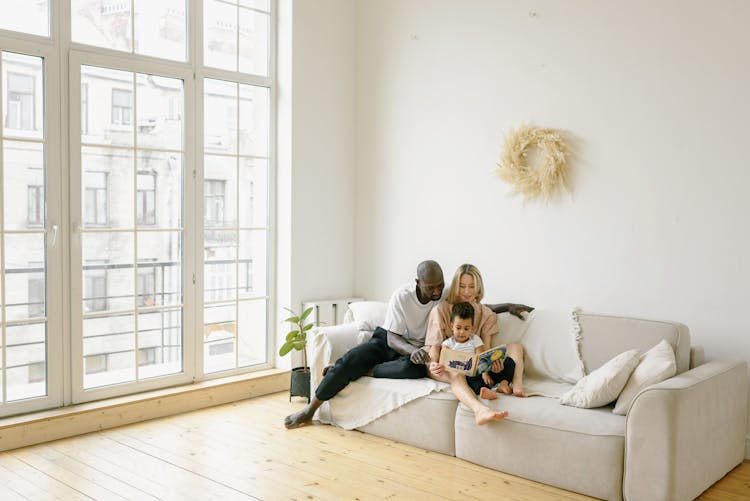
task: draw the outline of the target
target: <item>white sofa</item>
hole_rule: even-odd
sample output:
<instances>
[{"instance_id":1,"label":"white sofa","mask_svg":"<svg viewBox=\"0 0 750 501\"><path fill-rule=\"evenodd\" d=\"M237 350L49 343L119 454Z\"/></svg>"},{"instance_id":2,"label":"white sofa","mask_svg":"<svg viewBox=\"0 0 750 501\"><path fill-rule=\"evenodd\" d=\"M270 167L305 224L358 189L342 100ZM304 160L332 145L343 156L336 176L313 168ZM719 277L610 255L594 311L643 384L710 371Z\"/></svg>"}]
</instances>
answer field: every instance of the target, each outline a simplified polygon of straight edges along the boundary
<instances>
[{"instance_id":1,"label":"white sofa","mask_svg":"<svg viewBox=\"0 0 750 501\"><path fill-rule=\"evenodd\" d=\"M368 423L357 427L361 431L457 457L497 470L603 499L640 501L693 499L743 460L747 413L748 375L745 362L725 360L703 362L701 348L691 347L688 329L683 324L595 314L580 313L577 318L580 329L580 355L588 374L621 352L633 348L646 351L665 338L675 351L677 373L674 377L646 388L637 395L625 416L612 414L612 405L595 409L583 409L561 405L557 399L538 396L526 398L504 396L487 404L510 413L504 421L477 426L470 411L458 402L449 391L435 391L404 404ZM350 348L369 339L368 322L356 321L318 329L312 333L310 346L313 389L318 385L323 367L332 363ZM492 344L523 341L524 323L505 313L498 317L501 332ZM359 398L383 401L383 384L376 390L366 384L358 384L354 390ZM395 396L404 382L390 379L387 387ZM336 416L327 415L324 421L336 424Z\"/></svg>"}]
</instances>

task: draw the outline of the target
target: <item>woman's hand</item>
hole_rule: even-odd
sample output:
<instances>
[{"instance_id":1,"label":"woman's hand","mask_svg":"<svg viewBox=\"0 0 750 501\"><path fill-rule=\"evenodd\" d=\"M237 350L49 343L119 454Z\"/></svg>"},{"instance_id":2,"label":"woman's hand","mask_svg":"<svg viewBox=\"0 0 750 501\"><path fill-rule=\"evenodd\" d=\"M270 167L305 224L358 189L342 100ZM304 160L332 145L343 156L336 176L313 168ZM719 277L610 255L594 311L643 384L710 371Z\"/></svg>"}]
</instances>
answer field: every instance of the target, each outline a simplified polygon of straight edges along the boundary
<instances>
[{"instance_id":1,"label":"woman's hand","mask_svg":"<svg viewBox=\"0 0 750 501\"><path fill-rule=\"evenodd\" d=\"M487 386L491 388L494 384L494 383L489 373L490 372L486 372L482 374L482 378L484 382Z\"/></svg>"},{"instance_id":2,"label":"woman's hand","mask_svg":"<svg viewBox=\"0 0 750 501\"><path fill-rule=\"evenodd\" d=\"M494 360L490 370L495 373L499 373L503 371L504 365L502 361L503 360Z\"/></svg>"},{"instance_id":3,"label":"woman's hand","mask_svg":"<svg viewBox=\"0 0 750 501\"><path fill-rule=\"evenodd\" d=\"M429 366L429 368L430 372L436 376L440 376L444 374L445 373L445 369L443 365L437 362L431 362Z\"/></svg>"}]
</instances>

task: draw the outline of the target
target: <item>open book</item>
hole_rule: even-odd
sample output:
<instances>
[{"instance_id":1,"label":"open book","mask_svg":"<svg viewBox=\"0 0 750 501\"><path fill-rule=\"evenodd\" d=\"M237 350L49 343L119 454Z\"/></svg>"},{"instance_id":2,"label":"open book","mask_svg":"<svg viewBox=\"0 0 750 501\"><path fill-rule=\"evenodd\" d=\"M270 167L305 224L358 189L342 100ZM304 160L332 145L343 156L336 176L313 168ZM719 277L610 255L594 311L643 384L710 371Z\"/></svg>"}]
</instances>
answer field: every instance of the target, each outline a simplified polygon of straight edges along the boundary
<instances>
[{"instance_id":1,"label":"open book","mask_svg":"<svg viewBox=\"0 0 750 501\"><path fill-rule=\"evenodd\" d=\"M505 360L507 347L505 345L501 345L477 354L472 354L450 349L446 347L442 347L440 354L439 363L443 365L448 370L470 376L476 376L488 371L495 360Z\"/></svg>"}]
</instances>

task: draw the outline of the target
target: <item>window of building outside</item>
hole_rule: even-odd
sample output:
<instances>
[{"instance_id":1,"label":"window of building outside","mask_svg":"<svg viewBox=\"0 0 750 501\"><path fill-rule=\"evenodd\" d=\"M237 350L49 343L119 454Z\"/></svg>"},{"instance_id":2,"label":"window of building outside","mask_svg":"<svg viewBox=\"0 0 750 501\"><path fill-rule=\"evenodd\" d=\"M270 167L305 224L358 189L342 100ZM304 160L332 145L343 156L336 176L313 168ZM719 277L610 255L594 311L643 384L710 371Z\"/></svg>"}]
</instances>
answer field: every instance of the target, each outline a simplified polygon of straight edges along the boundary
<instances>
[{"instance_id":1,"label":"window of building outside","mask_svg":"<svg viewBox=\"0 0 750 501\"><path fill-rule=\"evenodd\" d=\"M71 13L61 17L52 14L50 0L16 1L0 0L0 29L1 113L0 168L4 214L0 227L4 252L0 264L6 294L0 298L5 339L0 370L0 415L53 407L63 402L62 367L70 365L73 377L67 392L75 403L269 366L268 278L273 261L268 254L273 222L269 215L272 124L274 0L161 0L153 3L128 0L62 0L54 12ZM62 273L63 241L67 246L69 274ZM71 340L62 337L65 317L71 318ZM70 310L63 313L63 294L72 295ZM71 189L63 188L61 172L69 173ZM203 253L203 263L185 259ZM204 326L198 336L194 324Z\"/></svg>"},{"instance_id":2,"label":"window of building outside","mask_svg":"<svg viewBox=\"0 0 750 501\"><path fill-rule=\"evenodd\" d=\"M131 90L116 89L112 89L111 94L112 98L111 113L111 123L117 125L129 125L131 122Z\"/></svg>"},{"instance_id":3,"label":"window of building outside","mask_svg":"<svg viewBox=\"0 0 750 501\"><path fill-rule=\"evenodd\" d=\"M29 185L27 193L27 205L28 209L27 218L27 222L28 226L38 226L43 224L44 208L44 190L43 186L37 185Z\"/></svg>"}]
</instances>

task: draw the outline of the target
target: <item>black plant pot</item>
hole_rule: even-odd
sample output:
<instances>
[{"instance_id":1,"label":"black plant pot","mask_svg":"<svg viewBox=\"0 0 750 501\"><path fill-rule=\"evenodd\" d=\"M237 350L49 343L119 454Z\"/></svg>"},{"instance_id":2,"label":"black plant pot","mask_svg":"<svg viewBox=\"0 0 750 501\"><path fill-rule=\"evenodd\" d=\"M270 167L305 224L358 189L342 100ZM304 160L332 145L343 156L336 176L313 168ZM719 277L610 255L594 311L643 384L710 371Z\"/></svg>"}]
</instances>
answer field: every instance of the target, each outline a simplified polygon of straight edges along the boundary
<instances>
[{"instance_id":1,"label":"black plant pot","mask_svg":"<svg viewBox=\"0 0 750 501\"><path fill-rule=\"evenodd\" d=\"M308 404L310 401L310 373L309 368L300 367L292 368L290 383L290 402L292 396L300 396L308 398Z\"/></svg>"}]
</instances>

